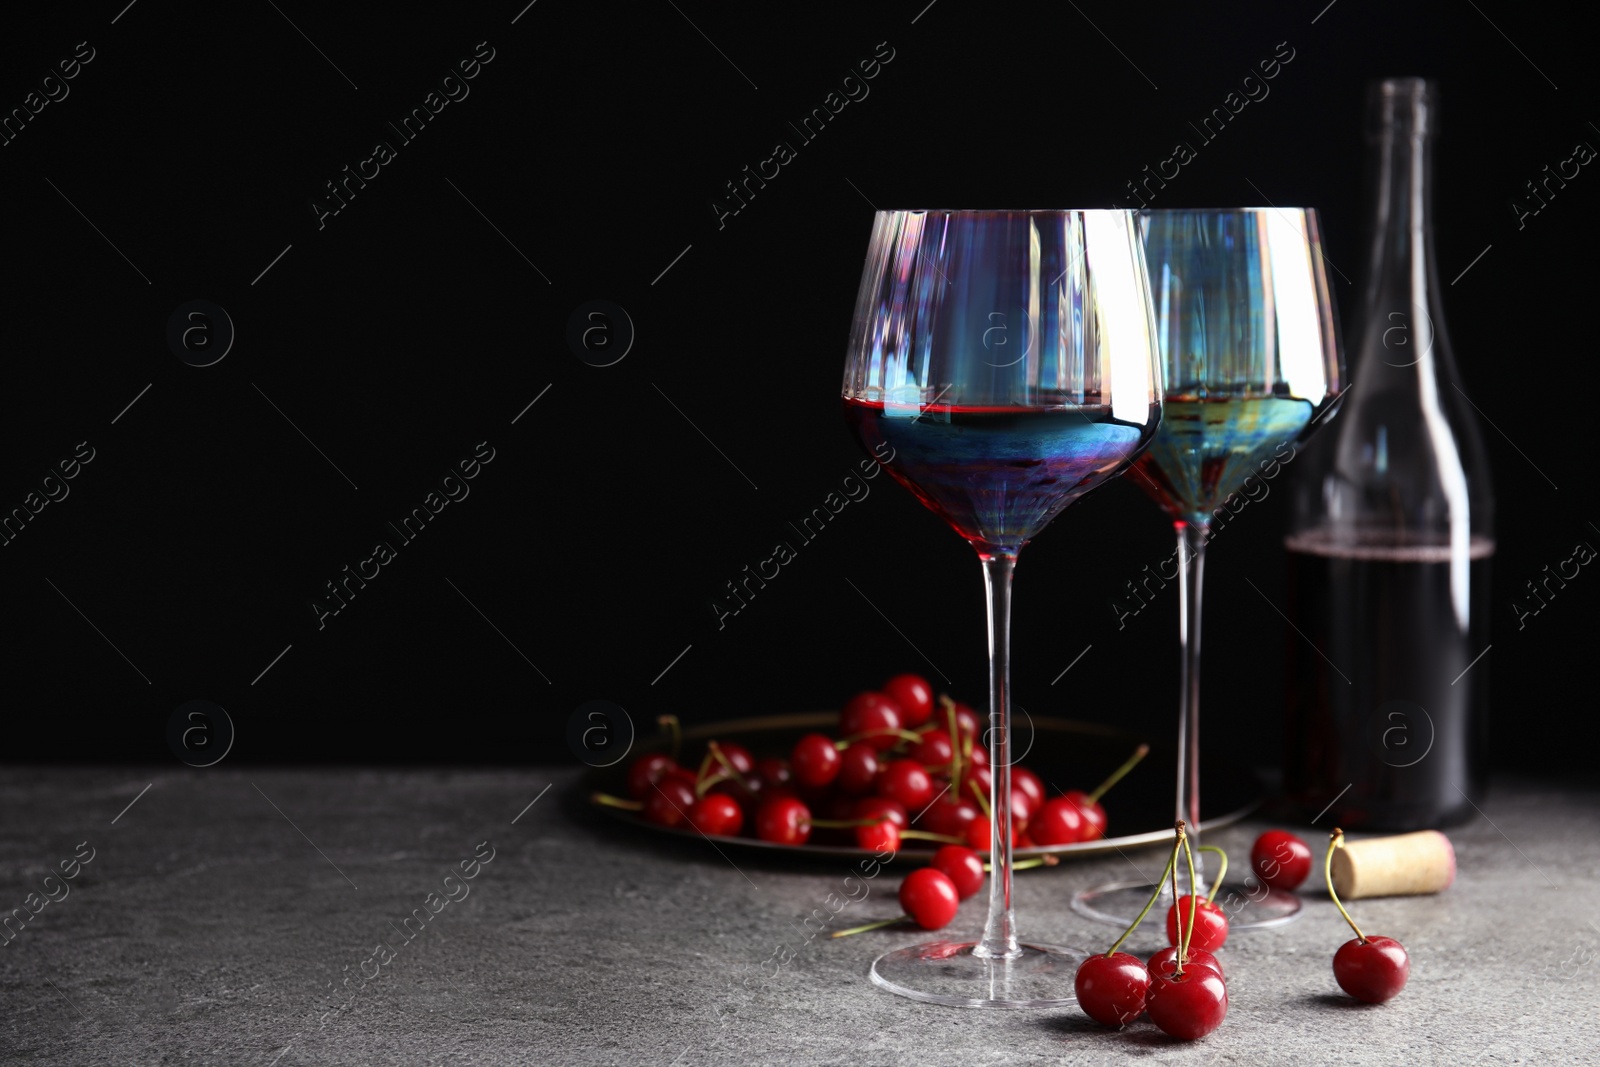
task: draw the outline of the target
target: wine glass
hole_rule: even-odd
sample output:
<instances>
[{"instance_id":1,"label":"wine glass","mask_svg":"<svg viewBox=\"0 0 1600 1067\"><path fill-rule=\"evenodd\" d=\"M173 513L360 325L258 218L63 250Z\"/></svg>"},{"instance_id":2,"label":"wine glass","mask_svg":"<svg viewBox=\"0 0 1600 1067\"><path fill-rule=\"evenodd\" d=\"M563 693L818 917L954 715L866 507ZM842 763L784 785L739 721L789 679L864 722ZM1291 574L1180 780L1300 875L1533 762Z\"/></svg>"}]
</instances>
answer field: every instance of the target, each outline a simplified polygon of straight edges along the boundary
<instances>
[{"instance_id":1,"label":"wine glass","mask_svg":"<svg viewBox=\"0 0 1600 1067\"><path fill-rule=\"evenodd\" d=\"M1012 573L1020 548L1070 503L1125 469L1156 433L1161 411L1160 363L1140 242L1130 211L996 211L879 211L876 215L853 322L842 390L845 417L863 445L898 481L974 546L981 561L988 594L992 858L988 920L982 938L974 941L937 941L887 953L871 965L873 983L902 995L931 1003L986 1007L1037 1007L1070 1004L1080 950L1019 941L1012 908L1009 628Z\"/></svg>"},{"instance_id":2,"label":"wine glass","mask_svg":"<svg viewBox=\"0 0 1600 1067\"><path fill-rule=\"evenodd\" d=\"M1294 458L1293 443L1312 430L1343 388L1344 370L1314 208L1247 208L1243 209L1140 211L1139 219L1165 372L1164 418L1155 440L1135 465L1133 479L1171 516L1176 532L1182 660L1176 814L1188 824L1191 846L1198 847L1201 818L1199 780L1199 680L1202 580L1205 546L1225 520ZM1253 876L1224 886L1217 899L1233 929L1279 925L1294 918L1301 908L1298 895L1270 889ZM1090 918L1126 925L1150 897L1153 885L1125 882L1083 891L1074 898L1074 909ZM1196 893L1208 892L1202 854L1197 852ZM1172 905L1171 887L1164 887L1159 903L1163 913ZM1179 881L1189 890L1182 864Z\"/></svg>"}]
</instances>

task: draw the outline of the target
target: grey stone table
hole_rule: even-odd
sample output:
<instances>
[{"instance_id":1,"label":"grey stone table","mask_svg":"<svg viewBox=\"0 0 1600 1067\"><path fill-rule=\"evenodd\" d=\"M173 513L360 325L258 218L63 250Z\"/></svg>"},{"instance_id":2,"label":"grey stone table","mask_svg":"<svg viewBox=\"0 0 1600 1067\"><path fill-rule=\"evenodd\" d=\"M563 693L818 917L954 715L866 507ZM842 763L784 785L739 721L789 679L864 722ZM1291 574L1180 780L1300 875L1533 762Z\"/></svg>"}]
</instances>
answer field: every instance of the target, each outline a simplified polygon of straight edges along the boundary
<instances>
[{"instance_id":1,"label":"grey stone table","mask_svg":"<svg viewBox=\"0 0 1600 1067\"><path fill-rule=\"evenodd\" d=\"M1600 794L1590 787L1506 781L1481 802L1483 817L1452 832L1461 871L1455 887L1438 897L1359 901L1363 927L1402 938L1414 961L1409 987L1383 1008L1359 1007L1338 993L1329 960L1348 933L1326 896L1309 894L1302 920L1277 931L1236 934L1224 951L1232 1006L1222 1029L1196 1045L1175 1044L1146 1022L1119 1033L1099 1029L1076 1010L987 1012L922 1006L873 989L864 975L872 954L917 939L916 932L884 931L840 941L809 937L801 921L842 885L848 863L802 866L719 852L705 841L661 840L583 809L569 769L519 772L46 769L0 771L0 914L12 914L0 952L0 1064L623 1064L1099 1064L1113 1062L1220 1064L1600 1064ZM1066 904L1074 889L1161 863L1150 852L1020 874L1016 894L1025 936L1103 948L1116 932L1077 917ZM893 914L898 874L890 870L835 925ZM1236 856L1245 854L1258 824L1214 835ZM953 929L971 932L982 922L980 900L965 903ZM1149 952L1160 933L1154 928L1133 945Z\"/></svg>"}]
</instances>

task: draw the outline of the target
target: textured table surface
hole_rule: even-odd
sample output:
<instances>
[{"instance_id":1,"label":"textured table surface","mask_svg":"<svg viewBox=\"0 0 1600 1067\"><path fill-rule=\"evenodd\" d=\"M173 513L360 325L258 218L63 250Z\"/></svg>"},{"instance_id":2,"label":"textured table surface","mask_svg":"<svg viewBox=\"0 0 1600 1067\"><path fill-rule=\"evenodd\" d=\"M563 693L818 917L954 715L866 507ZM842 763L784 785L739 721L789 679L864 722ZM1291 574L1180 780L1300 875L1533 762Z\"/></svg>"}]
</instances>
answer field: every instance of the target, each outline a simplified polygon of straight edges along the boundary
<instances>
[{"instance_id":1,"label":"textured table surface","mask_svg":"<svg viewBox=\"0 0 1600 1067\"><path fill-rule=\"evenodd\" d=\"M1568 784L1500 782L1474 822L1451 831L1461 865L1457 885L1438 897L1359 901L1354 908L1365 929L1401 938L1414 960L1409 987L1389 1006L1361 1008L1339 994L1330 970L1332 951L1350 935L1325 895L1308 893L1303 918L1282 930L1236 934L1224 951L1232 1005L1223 1028L1199 1044L1175 1044L1145 1021L1119 1033L1100 1029L1075 1010L985 1012L922 1006L873 989L864 975L871 956L918 934L887 930L840 941L809 937L801 922L843 883L848 861L809 867L716 851L708 842L662 841L583 810L569 769L519 772L38 769L0 771L0 910L40 908L0 950L0 1064L679 1064L1101 1064L1111 1062L1222 1064L1535 1064L1600 1062L1600 792ZM1150 852L1018 875L1016 897L1025 937L1103 948L1117 932L1076 917L1066 903L1075 889L1162 863ZM894 914L899 873L890 869L834 926ZM1210 838L1242 857L1260 825L1245 825ZM977 931L982 899L965 903L952 931ZM407 942L398 927L417 908L430 920ZM74 880L44 879L90 849ZM1132 946L1151 951L1160 931L1145 927ZM476 878L449 877L464 860Z\"/></svg>"}]
</instances>

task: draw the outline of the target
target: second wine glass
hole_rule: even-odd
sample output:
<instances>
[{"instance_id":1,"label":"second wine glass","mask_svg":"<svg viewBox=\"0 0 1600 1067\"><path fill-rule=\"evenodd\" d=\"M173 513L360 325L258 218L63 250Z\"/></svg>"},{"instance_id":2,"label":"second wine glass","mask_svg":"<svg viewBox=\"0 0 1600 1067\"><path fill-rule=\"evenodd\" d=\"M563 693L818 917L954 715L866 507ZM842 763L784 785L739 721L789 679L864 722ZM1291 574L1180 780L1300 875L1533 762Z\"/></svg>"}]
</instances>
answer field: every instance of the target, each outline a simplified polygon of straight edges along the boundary
<instances>
[{"instance_id":1,"label":"second wine glass","mask_svg":"<svg viewBox=\"0 0 1600 1067\"><path fill-rule=\"evenodd\" d=\"M1165 371L1164 418L1155 440L1136 464L1132 477L1169 515L1175 530L1180 622L1181 676L1176 816L1189 824L1192 845L1197 845L1201 818L1199 771L1199 685L1202 579L1206 545L1225 521L1294 458L1294 442L1313 429L1343 388L1343 367L1316 212L1308 208L1247 208L1218 210L1157 210L1138 213ZM1274 925L1291 920L1300 909L1299 896L1270 889L1253 878L1219 890L1218 901L1235 929ZM1074 908L1088 917L1125 926L1150 896L1152 885L1126 882L1093 888L1075 896ZM1206 893L1204 866L1184 892ZM1159 904L1170 907L1172 891L1164 887Z\"/></svg>"}]
</instances>

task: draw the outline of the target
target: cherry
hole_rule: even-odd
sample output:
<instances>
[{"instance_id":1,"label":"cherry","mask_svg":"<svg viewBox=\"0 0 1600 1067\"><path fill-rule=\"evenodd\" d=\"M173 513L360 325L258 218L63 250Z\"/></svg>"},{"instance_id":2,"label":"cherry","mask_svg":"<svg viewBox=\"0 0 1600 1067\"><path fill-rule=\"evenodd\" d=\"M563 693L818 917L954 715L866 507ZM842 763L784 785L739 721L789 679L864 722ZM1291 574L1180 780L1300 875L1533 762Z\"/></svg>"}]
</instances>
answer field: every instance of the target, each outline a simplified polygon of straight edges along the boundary
<instances>
[{"instance_id":1,"label":"cherry","mask_svg":"<svg viewBox=\"0 0 1600 1067\"><path fill-rule=\"evenodd\" d=\"M1188 925L1193 910L1193 932L1190 936L1189 948L1191 953L1196 949L1212 952L1224 944L1228 936L1229 926L1227 915L1221 908L1207 900L1201 898L1198 903L1198 911L1194 911L1196 898L1192 895L1185 895L1169 908L1167 919L1167 931L1169 942L1174 946L1178 945L1180 905L1184 927Z\"/></svg>"},{"instance_id":2,"label":"cherry","mask_svg":"<svg viewBox=\"0 0 1600 1067\"><path fill-rule=\"evenodd\" d=\"M1309 845L1299 837L1286 831L1269 830L1259 836L1252 847L1251 865L1261 881L1270 887L1291 892L1306 880L1312 866L1312 852Z\"/></svg>"},{"instance_id":3,"label":"cherry","mask_svg":"<svg viewBox=\"0 0 1600 1067\"><path fill-rule=\"evenodd\" d=\"M1151 955L1147 962L1147 968L1151 974L1171 975L1176 969L1177 947L1173 946L1159 950ZM1212 953L1199 948L1191 948L1184 968L1205 967L1214 970L1219 977L1226 979L1219 961Z\"/></svg>"},{"instance_id":4,"label":"cherry","mask_svg":"<svg viewBox=\"0 0 1600 1067\"><path fill-rule=\"evenodd\" d=\"M689 787L692 792L696 791L700 780L694 771L684 767L676 765L665 770L663 774L657 779L657 783L668 780L675 780Z\"/></svg>"},{"instance_id":5,"label":"cherry","mask_svg":"<svg viewBox=\"0 0 1600 1067\"><path fill-rule=\"evenodd\" d=\"M677 767L676 761L664 753L650 753L636 759L629 767L627 774L627 790L630 797L637 800L641 800L652 791L652 787L669 771Z\"/></svg>"},{"instance_id":6,"label":"cherry","mask_svg":"<svg viewBox=\"0 0 1600 1067\"><path fill-rule=\"evenodd\" d=\"M910 755L912 759L930 769L950 766L956 753L948 731L935 728L922 733L922 738L911 750Z\"/></svg>"},{"instance_id":7,"label":"cherry","mask_svg":"<svg viewBox=\"0 0 1600 1067\"><path fill-rule=\"evenodd\" d=\"M947 795L936 800L922 813L918 825L931 832L965 839L968 824L980 816L979 808L969 800L954 798Z\"/></svg>"},{"instance_id":8,"label":"cherry","mask_svg":"<svg viewBox=\"0 0 1600 1067\"><path fill-rule=\"evenodd\" d=\"M1102 797L1140 762L1149 752L1148 744L1140 744L1133 754L1089 794L1075 789L1064 794L1064 798L1079 808L1083 823L1078 841L1090 841L1104 838L1107 825L1107 817L1104 809L1099 802Z\"/></svg>"},{"instance_id":9,"label":"cherry","mask_svg":"<svg viewBox=\"0 0 1600 1067\"><path fill-rule=\"evenodd\" d=\"M791 753L790 762L795 780L803 786L818 788L829 786L838 776L842 766L842 756L831 738L819 733L811 733L802 737L795 745Z\"/></svg>"},{"instance_id":10,"label":"cherry","mask_svg":"<svg viewBox=\"0 0 1600 1067\"><path fill-rule=\"evenodd\" d=\"M1220 975L1206 967L1191 964L1184 971L1168 975L1151 975L1147 1006L1152 1022L1165 1033L1182 1040L1195 1040L1215 1031L1225 1018L1228 1005L1226 986Z\"/></svg>"},{"instance_id":11,"label":"cherry","mask_svg":"<svg viewBox=\"0 0 1600 1067\"><path fill-rule=\"evenodd\" d=\"M761 781L764 788L787 786L793 783L793 772L786 760L775 757L764 757L756 762L755 774Z\"/></svg>"},{"instance_id":12,"label":"cherry","mask_svg":"<svg viewBox=\"0 0 1600 1067\"><path fill-rule=\"evenodd\" d=\"M1075 979L1075 992L1080 1007L1094 1020L1104 1025L1119 1028L1136 1019L1145 1009L1151 977L1143 964L1135 956L1118 951L1092 955L1079 966Z\"/></svg>"},{"instance_id":13,"label":"cherry","mask_svg":"<svg viewBox=\"0 0 1600 1067\"><path fill-rule=\"evenodd\" d=\"M643 802L643 815L648 821L667 827L676 827L682 824L697 801L695 788L676 777L667 776L655 783Z\"/></svg>"},{"instance_id":14,"label":"cherry","mask_svg":"<svg viewBox=\"0 0 1600 1067\"><path fill-rule=\"evenodd\" d=\"M990 767L990 757L987 749L980 745L973 745L970 739L963 741L963 761L970 761L972 765L985 768ZM1021 768L1013 766L1013 775Z\"/></svg>"},{"instance_id":15,"label":"cherry","mask_svg":"<svg viewBox=\"0 0 1600 1067\"><path fill-rule=\"evenodd\" d=\"M960 897L953 880L943 871L930 867L913 870L904 880L899 890L899 901L905 912L922 928L932 930L942 928L953 919L958 909Z\"/></svg>"},{"instance_id":16,"label":"cherry","mask_svg":"<svg viewBox=\"0 0 1600 1067\"><path fill-rule=\"evenodd\" d=\"M1334 828L1325 860L1325 878L1329 894L1345 919L1357 936L1339 947L1333 961L1334 976L1341 988L1356 1000L1376 1004L1386 1002L1402 990L1409 976L1410 964L1407 952L1397 940L1383 936L1364 936L1338 898L1331 874L1331 862L1334 851L1343 846L1343 830Z\"/></svg>"},{"instance_id":17,"label":"cherry","mask_svg":"<svg viewBox=\"0 0 1600 1067\"><path fill-rule=\"evenodd\" d=\"M755 820L756 835L761 840L775 843L795 845L803 844L809 839L812 827L811 812L804 802L795 797L781 796L765 801L757 810Z\"/></svg>"},{"instance_id":18,"label":"cherry","mask_svg":"<svg viewBox=\"0 0 1600 1067\"><path fill-rule=\"evenodd\" d=\"M1103 807L1088 794L1078 790L1072 790L1063 795L1063 799L1077 808L1081 818L1080 840L1085 841L1097 840L1104 837L1107 821L1106 814Z\"/></svg>"},{"instance_id":19,"label":"cherry","mask_svg":"<svg viewBox=\"0 0 1600 1067\"><path fill-rule=\"evenodd\" d=\"M990 852L993 840L991 819L980 817L968 822L965 834L969 847L980 852ZM1017 831L1016 824L1013 820L1012 829L1013 847L1017 846Z\"/></svg>"},{"instance_id":20,"label":"cherry","mask_svg":"<svg viewBox=\"0 0 1600 1067\"><path fill-rule=\"evenodd\" d=\"M1058 845L1075 843L1080 840L1083 827L1082 815L1077 805L1062 797L1048 799L1028 824L1028 831L1031 838L1040 845Z\"/></svg>"},{"instance_id":21,"label":"cherry","mask_svg":"<svg viewBox=\"0 0 1600 1067\"><path fill-rule=\"evenodd\" d=\"M1013 823L1019 831L1028 825L1039 810L1041 806L1035 803L1030 797L1013 786L1011 793L1011 806Z\"/></svg>"},{"instance_id":22,"label":"cherry","mask_svg":"<svg viewBox=\"0 0 1600 1067\"><path fill-rule=\"evenodd\" d=\"M1398 940L1383 936L1352 939L1341 946L1334 957L1333 970L1339 986L1356 1000L1376 1004L1386 1002L1400 992L1408 979L1410 966L1408 954Z\"/></svg>"},{"instance_id":23,"label":"cherry","mask_svg":"<svg viewBox=\"0 0 1600 1067\"><path fill-rule=\"evenodd\" d=\"M738 775L747 776L753 773L756 767L756 761L748 749L741 745L734 743L713 741L708 747L713 746L720 751L722 756ZM720 759L717 764L722 765Z\"/></svg>"},{"instance_id":24,"label":"cherry","mask_svg":"<svg viewBox=\"0 0 1600 1067\"><path fill-rule=\"evenodd\" d=\"M1045 785L1038 775L1024 767L1013 765L1011 769L1011 784L1013 792L1020 792L1028 796L1036 810L1046 802L1047 796ZM977 763L976 756L980 749L974 749L974 762Z\"/></svg>"},{"instance_id":25,"label":"cherry","mask_svg":"<svg viewBox=\"0 0 1600 1067\"><path fill-rule=\"evenodd\" d=\"M899 802L908 810L922 810L934 797L933 781L924 768L914 760L901 759L890 762L884 770L877 786L878 793Z\"/></svg>"},{"instance_id":26,"label":"cherry","mask_svg":"<svg viewBox=\"0 0 1600 1067\"><path fill-rule=\"evenodd\" d=\"M956 845L945 845L936 851L931 862L931 866L946 874L955 886L960 899L964 900L976 895L983 885L985 875L984 864L977 852L969 848Z\"/></svg>"},{"instance_id":27,"label":"cherry","mask_svg":"<svg viewBox=\"0 0 1600 1067\"><path fill-rule=\"evenodd\" d=\"M905 807L895 800L885 797L874 796L860 799L855 803L852 813L853 817L857 819L877 821L881 819L887 819L893 822L900 830L909 829L910 823Z\"/></svg>"},{"instance_id":28,"label":"cherry","mask_svg":"<svg viewBox=\"0 0 1600 1067\"><path fill-rule=\"evenodd\" d=\"M858 741L845 749L841 757L841 763L835 783L839 789L849 794L858 795L870 792L874 789L881 767L876 748L867 741Z\"/></svg>"},{"instance_id":29,"label":"cherry","mask_svg":"<svg viewBox=\"0 0 1600 1067\"><path fill-rule=\"evenodd\" d=\"M987 765L974 764L964 770L965 781L969 783L977 783L978 793L987 799L992 789L992 771ZM975 748L974 753L983 750ZM1014 788L1013 795L1018 795ZM971 786L967 786L970 793ZM1012 768L1014 774L1016 768Z\"/></svg>"},{"instance_id":30,"label":"cherry","mask_svg":"<svg viewBox=\"0 0 1600 1067\"><path fill-rule=\"evenodd\" d=\"M730 836L738 833L744 821L743 811L737 802L730 796L712 793L698 799L688 811L689 824L707 836L720 835Z\"/></svg>"},{"instance_id":31,"label":"cherry","mask_svg":"<svg viewBox=\"0 0 1600 1067\"><path fill-rule=\"evenodd\" d=\"M882 693L868 691L859 694L846 704L840 715L840 730L845 736L872 735L866 739L874 747L881 750L890 748L899 740L898 733L902 727L902 716L898 705Z\"/></svg>"},{"instance_id":32,"label":"cherry","mask_svg":"<svg viewBox=\"0 0 1600 1067\"><path fill-rule=\"evenodd\" d=\"M855 827L855 838L858 847L877 853L888 852L898 852L901 845L900 827L891 819L885 818L879 822Z\"/></svg>"},{"instance_id":33,"label":"cherry","mask_svg":"<svg viewBox=\"0 0 1600 1067\"><path fill-rule=\"evenodd\" d=\"M915 674L907 673L892 677L882 688L882 692L897 704L902 713L902 727L909 728L920 726L931 718L934 705L934 696L932 688L924 678Z\"/></svg>"}]
</instances>

